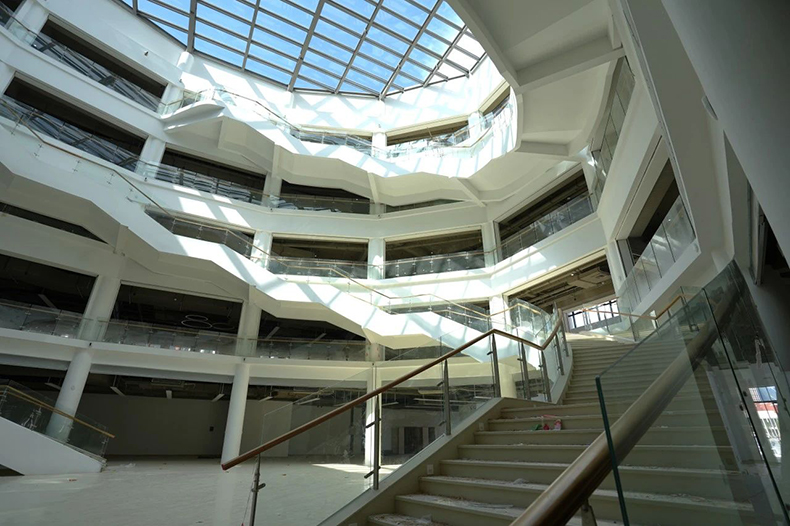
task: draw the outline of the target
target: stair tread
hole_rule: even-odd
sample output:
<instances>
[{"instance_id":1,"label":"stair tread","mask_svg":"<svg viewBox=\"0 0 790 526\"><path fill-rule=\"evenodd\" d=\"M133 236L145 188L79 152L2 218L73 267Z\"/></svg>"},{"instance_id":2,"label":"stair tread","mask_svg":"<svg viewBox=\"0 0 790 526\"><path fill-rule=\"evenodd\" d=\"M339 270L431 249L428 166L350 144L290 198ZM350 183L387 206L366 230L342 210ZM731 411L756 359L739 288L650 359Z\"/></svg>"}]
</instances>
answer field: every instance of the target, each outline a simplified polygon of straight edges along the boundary
<instances>
[{"instance_id":1,"label":"stair tread","mask_svg":"<svg viewBox=\"0 0 790 526\"><path fill-rule=\"evenodd\" d=\"M499 435L532 434L549 434L553 433L574 434L583 434L593 432L602 433L602 428L585 428L581 429L540 430L511 430L489 431L479 431L474 434L479 435ZM652 433L652 431L671 432L676 433L680 431L724 430L724 426L689 426L677 427L658 426L649 428Z\"/></svg>"},{"instance_id":2,"label":"stair tread","mask_svg":"<svg viewBox=\"0 0 790 526\"><path fill-rule=\"evenodd\" d=\"M545 420L539 415L534 416L491 419L487 421L490 423L506 423L533 422ZM676 416L712 414L718 414L714 411L690 410L680 410L676 411L663 411L659 416ZM592 418L602 418L601 412L596 413L591 413L568 415L554 415L550 413L546 413L546 415L559 416L564 420L580 420ZM608 413L610 419L615 416L621 416L622 413L616 412Z\"/></svg>"},{"instance_id":3,"label":"stair tread","mask_svg":"<svg viewBox=\"0 0 790 526\"><path fill-rule=\"evenodd\" d=\"M668 495L656 493L632 492L626 491L629 500L643 500L665 504L671 504L692 507L704 506L737 511L753 511L750 504L727 500L713 499L690 495L676 494ZM548 488L547 484L524 483L462 477L451 477L438 475L422 477L421 480L447 483L460 485L483 486L490 488L505 488L517 490L529 490L541 492ZM593 497L618 499L616 490L598 489L593 492Z\"/></svg>"},{"instance_id":4,"label":"stair tread","mask_svg":"<svg viewBox=\"0 0 790 526\"><path fill-rule=\"evenodd\" d=\"M419 518L406 515L392 514L381 514L368 517L368 522L381 526L447 526L446 523L436 522L426 518Z\"/></svg>"},{"instance_id":5,"label":"stair tread","mask_svg":"<svg viewBox=\"0 0 790 526\"><path fill-rule=\"evenodd\" d=\"M553 469L566 469L571 463L553 462L503 461L468 459L449 459L443 460L439 464L458 465L470 465L496 467L511 467L515 469L530 469L534 468ZM709 469L672 467L637 465L621 465L618 470L625 472L659 472L676 475L687 475L720 477L726 474L737 474L737 471L720 469Z\"/></svg>"},{"instance_id":6,"label":"stair tread","mask_svg":"<svg viewBox=\"0 0 790 526\"><path fill-rule=\"evenodd\" d=\"M464 445L458 445L459 449L543 449L547 448L568 449L574 449L583 450L590 446L586 444L466 444ZM718 446L691 444L689 445L679 445L670 444L666 445L636 445L634 449L655 450L662 450L666 449L675 451L686 450L693 448L698 451L709 450L725 451L732 450L731 446Z\"/></svg>"}]
</instances>

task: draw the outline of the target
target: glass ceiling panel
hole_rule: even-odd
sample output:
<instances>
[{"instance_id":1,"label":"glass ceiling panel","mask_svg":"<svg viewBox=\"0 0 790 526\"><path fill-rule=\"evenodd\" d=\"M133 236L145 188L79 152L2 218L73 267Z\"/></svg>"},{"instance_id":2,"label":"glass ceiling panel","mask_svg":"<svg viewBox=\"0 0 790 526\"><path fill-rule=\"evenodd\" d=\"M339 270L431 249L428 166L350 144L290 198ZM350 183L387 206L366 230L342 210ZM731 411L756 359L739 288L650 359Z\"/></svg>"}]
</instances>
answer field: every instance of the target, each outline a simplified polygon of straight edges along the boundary
<instances>
[{"instance_id":1,"label":"glass ceiling panel","mask_svg":"<svg viewBox=\"0 0 790 526\"><path fill-rule=\"evenodd\" d=\"M148 19L191 50L251 72L293 90L303 90L383 96L469 74L484 57L484 50L445 0L280 0L116 0L127 5L140 16Z\"/></svg>"}]
</instances>

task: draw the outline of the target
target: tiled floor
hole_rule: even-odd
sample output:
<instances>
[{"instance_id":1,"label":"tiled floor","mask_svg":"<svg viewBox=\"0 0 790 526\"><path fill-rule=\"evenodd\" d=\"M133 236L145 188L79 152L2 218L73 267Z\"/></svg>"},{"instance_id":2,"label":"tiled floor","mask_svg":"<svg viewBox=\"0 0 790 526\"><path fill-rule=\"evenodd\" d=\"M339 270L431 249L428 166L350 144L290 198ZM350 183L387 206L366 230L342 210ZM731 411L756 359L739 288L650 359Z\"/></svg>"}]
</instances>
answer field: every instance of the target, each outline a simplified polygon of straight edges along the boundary
<instances>
[{"instance_id":1,"label":"tiled floor","mask_svg":"<svg viewBox=\"0 0 790 526\"><path fill-rule=\"evenodd\" d=\"M0 525L5 526L106 526L125 526L248 525L248 506L254 463L250 462L223 473L216 459L159 459L111 460L103 473L65 476L0 477ZM257 524L263 526L313 526L364 490L366 467L349 464L313 464L302 461L271 459L264 462L261 481L268 485L260 492Z\"/></svg>"}]
</instances>

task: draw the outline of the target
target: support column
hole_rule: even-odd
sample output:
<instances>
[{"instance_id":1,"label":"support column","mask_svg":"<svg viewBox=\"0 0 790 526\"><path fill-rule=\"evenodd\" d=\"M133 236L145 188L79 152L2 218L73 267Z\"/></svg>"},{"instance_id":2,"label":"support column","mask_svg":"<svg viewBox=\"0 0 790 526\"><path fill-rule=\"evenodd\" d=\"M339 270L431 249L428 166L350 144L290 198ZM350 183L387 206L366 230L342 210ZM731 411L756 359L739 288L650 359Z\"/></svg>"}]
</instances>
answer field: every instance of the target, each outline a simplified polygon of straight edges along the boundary
<instances>
[{"instance_id":1,"label":"support column","mask_svg":"<svg viewBox=\"0 0 790 526\"><path fill-rule=\"evenodd\" d=\"M380 215L385 213L386 211L386 205L382 203L378 203L370 201L370 214L373 215Z\"/></svg>"},{"instance_id":2,"label":"support column","mask_svg":"<svg viewBox=\"0 0 790 526\"><path fill-rule=\"evenodd\" d=\"M92 362L92 351L88 349L79 349L73 357L68 369L56 401L55 408L68 415L75 415L77 411ZM58 414L53 414L47 426L46 434L60 441L67 441L73 424L73 420Z\"/></svg>"},{"instance_id":3,"label":"support column","mask_svg":"<svg viewBox=\"0 0 790 526\"><path fill-rule=\"evenodd\" d=\"M385 361L384 347L383 345L371 342L368 342L366 350L366 361L375 362Z\"/></svg>"},{"instance_id":4,"label":"support column","mask_svg":"<svg viewBox=\"0 0 790 526\"><path fill-rule=\"evenodd\" d=\"M172 84L168 84L166 87L160 100L161 108L170 104L178 101L182 99L184 94L184 89L178 85ZM162 113L170 113L174 110L172 109L166 111L162 111Z\"/></svg>"},{"instance_id":5,"label":"support column","mask_svg":"<svg viewBox=\"0 0 790 526\"><path fill-rule=\"evenodd\" d=\"M32 43L35 35L39 33L45 24L49 14L48 10L37 0L25 0L14 15L15 22L12 22L9 29L13 34L28 43Z\"/></svg>"},{"instance_id":6,"label":"support column","mask_svg":"<svg viewBox=\"0 0 790 526\"><path fill-rule=\"evenodd\" d=\"M386 133L382 132L377 132L372 135L372 147L377 148L383 149L387 147L387 138Z\"/></svg>"},{"instance_id":7,"label":"support column","mask_svg":"<svg viewBox=\"0 0 790 526\"><path fill-rule=\"evenodd\" d=\"M501 396L507 398L518 398L516 383L516 377L510 367L501 363L500 362L499 367L500 384Z\"/></svg>"},{"instance_id":8,"label":"support column","mask_svg":"<svg viewBox=\"0 0 790 526\"><path fill-rule=\"evenodd\" d=\"M4 93L10 84L14 77L15 71L12 67L4 63L0 62L0 93Z\"/></svg>"},{"instance_id":9,"label":"support column","mask_svg":"<svg viewBox=\"0 0 790 526\"><path fill-rule=\"evenodd\" d=\"M468 116L468 124L470 136L471 139L476 139L482 135L482 126L483 116L481 112L477 111L472 113Z\"/></svg>"},{"instance_id":10,"label":"support column","mask_svg":"<svg viewBox=\"0 0 790 526\"><path fill-rule=\"evenodd\" d=\"M384 279L385 273L384 269L385 261L386 244L384 238L374 238L369 240L368 249L368 279Z\"/></svg>"},{"instance_id":11,"label":"support column","mask_svg":"<svg viewBox=\"0 0 790 526\"><path fill-rule=\"evenodd\" d=\"M510 311L505 311L508 306L504 295L497 295L489 298L489 312L491 315L491 328L493 328L511 332L511 324ZM517 356L519 352L518 344L512 340L499 336L494 336L497 345L498 357L500 361L505 358L511 356Z\"/></svg>"},{"instance_id":12,"label":"support column","mask_svg":"<svg viewBox=\"0 0 790 526\"><path fill-rule=\"evenodd\" d=\"M253 250L251 256L251 260L255 262L260 266L264 268L267 268L269 258L268 256L271 250L273 238L273 234L270 232L260 231L256 231L253 240L253 246L261 250Z\"/></svg>"},{"instance_id":13,"label":"support column","mask_svg":"<svg viewBox=\"0 0 790 526\"><path fill-rule=\"evenodd\" d=\"M256 347L262 312L261 308L249 301L245 301L243 304L237 333L236 356L254 356Z\"/></svg>"},{"instance_id":14,"label":"support column","mask_svg":"<svg viewBox=\"0 0 790 526\"><path fill-rule=\"evenodd\" d=\"M98 276L94 282L79 330L79 338L85 340L97 341L102 339L107 329L107 322L111 317L116 301L121 282L118 277L106 276Z\"/></svg>"},{"instance_id":15,"label":"support column","mask_svg":"<svg viewBox=\"0 0 790 526\"><path fill-rule=\"evenodd\" d=\"M250 365L247 363L240 363L236 365L229 405L221 458L222 463L229 461L240 453L240 449L249 383L250 371Z\"/></svg>"},{"instance_id":16,"label":"support column","mask_svg":"<svg viewBox=\"0 0 790 526\"><path fill-rule=\"evenodd\" d=\"M139 157L140 161L137 165L135 172L146 176L155 177L155 168L161 163L166 147L166 142L150 135L146 140Z\"/></svg>"},{"instance_id":17,"label":"support column","mask_svg":"<svg viewBox=\"0 0 790 526\"><path fill-rule=\"evenodd\" d=\"M498 239L498 229L496 224L492 221L488 221L482 225L481 229L482 237L483 249L485 253L485 263L486 267L493 266L501 259L500 255Z\"/></svg>"}]
</instances>

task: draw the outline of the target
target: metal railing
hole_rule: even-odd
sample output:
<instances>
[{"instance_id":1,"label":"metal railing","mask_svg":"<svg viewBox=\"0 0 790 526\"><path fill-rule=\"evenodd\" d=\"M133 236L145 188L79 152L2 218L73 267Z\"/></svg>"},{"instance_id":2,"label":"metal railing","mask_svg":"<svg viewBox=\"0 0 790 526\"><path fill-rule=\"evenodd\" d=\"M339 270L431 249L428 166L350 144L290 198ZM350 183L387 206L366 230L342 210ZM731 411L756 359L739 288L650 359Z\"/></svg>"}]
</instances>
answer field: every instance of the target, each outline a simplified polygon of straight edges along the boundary
<instances>
[{"instance_id":1,"label":"metal railing","mask_svg":"<svg viewBox=\"0 0 790 526\"><path fill-rule=\"evenodd\" d=\"M359 482L368 481L368 490L377 491L381 480L386 474L383 463L385 446L382 438L385 428L391 429L392 423L412 415L408 400L420 407L423 421L428 416L435 424L435 435L431 442L440 436L451 436L454 428L490 399L502 397L502 383L511 380L503 378L497 350L497 337L544 352L563 330L559 317L551 332L541 344L498 329L492 329L433 360L391 380L387 380L387 372L399 370L386 368L373 371L372 376L381 378L370 383L371 373L353 378L326 389L306 396L289 407L264 415L264 440L261 445L222 463L222 469L228 470L254 457L257 461L253 476L252 499L249 523L255 525L259 491L266 485L261 483L262 454L299 437L299 447L315 442L315 447L308 447L308 452L320 465L331 465L333 460L347 466L349 473L360 473ZM297 418L295 428L266 440L267 430L283 418L281 413L290 413L302 407L321 403L330 410L304 423ZM479 343L488 343L490 363L479 364L489 371L481 376L479 372L470 372L469 366L452 362L452 358ZM359 460L353 459L354 448L364 443L364 451ZM406 459L402 457L390 461L401 463ZM339 418L350 413L352 418ZM410 451L406 458L416 452Z\"/></svg>"},{"instance_id":2,"label":"metal railing","mask_svg":"<svg viewBox=\"0 0 790 526\"><path fill-rule=\"evenodd\" d=\"M477 145L493 130L510 126L512 121L513 107L509 101L484 117L478 127L478 136L472 137L469 125L454 132L382 148L373 146L372 141L362 136L347 132L332 130L311 129L293 124L258 100L220 88L215 88L197 92L186 92L180 100L160 105L158 112L165 117L183 108L202 102L210 101L230 106L243 107L256 113L281 130L302 141L322 144L346 146L362 153L381 159L393 159L402 156L427 153L438 156L450 155L454 152L467 151Z\"/></svg>"},{"instance_id":3,"label":"metal railing","mask_svg":"<svg viewBox=\"0 0 790 526\"><path fill-rule=\"evenodd\" d=\"M543 240L594 213L594 209L589 195L582 195L562 205L529 225L517 233L510 236L502 241L502 257L507 258L538 243Z\"/></svg>"},{"instance_id":4,"label":"metal railing","mask_svg":"<svg viewBox=\"0 0 790 526\"><path fill-rule=\"evenodd\" d=\"M156 111L160 103L160 98L152 94L128 80L118 75L101 65L43 33L36 33L30 30L18 21L8 7L0 2L0 23L7 25L13 34L45 55L71 68L89 78L152 111Z\"/></svg>"},{"instance_id":5,"label":"metal railing","mask_svg":"<svg viewBox=\"0 0 790 526\"><path fill-rule=\"evenodd\" d=\"M109 172L110 180L118 179L139 199L143 199L149 206L149 215L152 211L168 219L168 224L182 232L211 231L211 237L216 241L216 232L222 231L222 242L238 248L237 252L245 253L249 250L250 260L264 262L268 265L273 263L290 267L289 273L284 275L286 280L289 274L298 272L296 265L256 246L250 240L249 235L218 226L210 226L200 222L175 216L160 205L133 181L133 177L126 175L121 171L98 165ZM462 310L467 309L458 302L446 299L431 293L400 296L390 296L360 280L333 263L326 265L309 265L308 268L319 269L345 280L343 288L357 287L366 293L354 296L377 309L386 310L389 305L415 302L426 304L442 303ZM0 101L0 117L4 117L13 123L11 130L12 135L21 126L28 129L39 143L39 147L46 145L78 159L78 163L84 161L92 161L58 145L47 141L41 135L50 136L48 132L53 121L46 119L38 119L38 113L25 105L21 105L12 99L2 97ZM93 140L94 136L78 130L77 140L73 140L70 134L64 133L62 140L59 133L55 138L79 148ZM115 149L100 149L98 153L110 152L106 157L122 159L117 164L135 164L135 159L122 149L114 145ZM55 128L70 131L73 127L63 125L54 120ZM490 317L497 316L510 311L509 306L500 313L491 313ZM471 317L478 313L470 312Z\"/></svg>"},{"instance_id":6,"label":"metal railing","mask_svg":"<svg viewBox=\"0 0 790 526\"><path fill-rule=\"evenodd\" d=\"M234 334L205 330L193 330L125 320L95 320L87 318L78 313L0 300L0 328L24 331L61 337L116 344L139 346L205 354L239 356L278 359L322 360L339 361L366 361L368 343L361 340L324 340L269 338L239 338Z\"/></svg>"},{"instance_id":7,"label":"metal railing","mask_svg":"<svg viewBox=\"0 0 790 526\"><path fill-rule=\"evenodd\" d=\"M0 378L0 418L4 418L30 430L44 434L55 440L96 456L103 457L110 438L116 438L101 424L79 413L72 415L55 408L55 402L13 381Z\"/></svg>"},{"instance_id":8,"label":"metal railing","mask_svg":"<svg viewBox=\"0 0 790 526\"><path fill-rule=\"evenodd\" d=\"M710 283L628 353L595 378L605 430L532 504L513 524L519 526L565 523L585 504L602 481L612 472L624 524L653 522L656 518L632 500L636 494L629 492L629 480L620 477L619 466L629 463L629 455L636 446L655 443L644 438L651 432L659 432L664 426L655 424L660 417L677 413L668 409L675 401L707 408L709 414L695 422L695 435L703 444L732 450L735 461L724 460L717 454L705 468L723 482L725 492L717 506L735 513L722 521L768 524L789 523L784 494L779 490L781 467L771 423L765 422L766 404L743 387L774 389L782 404L774 404L773 411L781 412L780 419L789 417L786 400L790 399L790 390L783 365L770 345L741 272L734 260ZM645 389L633 386L633 369L652 376L644 381ZM616 420L612 419L624 405L628 407ZM679 459L675 468L687 468Z\"/></svg>"},{"instance_id":9,"label":"metal railing","mask_svg":"<svg viewBox=\"0 0 790 526\"><path fill-rule=\"evenodd\" d=\"M620 289L620 305L623 310L634 312L640 303L657 284L695 239L695 234L681 197L678 197L661 223L622 285Z\"/></svg>"},{"instance_id":10,"label":"metal railing","mask_svg":"<svg viewBox=\"0 0 790 526\"><path fill-rule=\"evenodd\" d=\"M616 67L612 85L612 100L604 118L604 128L600 148L591 152L595 166L595 176L591 193L596 197L596 201L599 202L606 182L607 175L611 166L635 85L635 79L626 59L622 58Z\"/></svg>"},{"instance_id":11,"label":"metal railing","mask_svg":"<svg viewBox=\"0 0 790 526\"><path fill-rule=\"evenodd\" d=\"M485 267L485 258L486 252L482 250L474 250L445 254L438 254L426 256L385 261L384 265L384 277L387 278L449 272L463 270L467 270Z\"/></svg>"}]
</instances>

